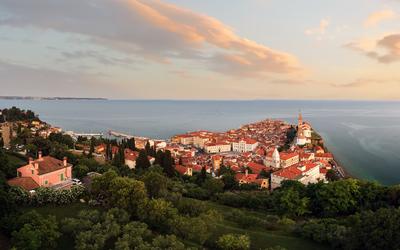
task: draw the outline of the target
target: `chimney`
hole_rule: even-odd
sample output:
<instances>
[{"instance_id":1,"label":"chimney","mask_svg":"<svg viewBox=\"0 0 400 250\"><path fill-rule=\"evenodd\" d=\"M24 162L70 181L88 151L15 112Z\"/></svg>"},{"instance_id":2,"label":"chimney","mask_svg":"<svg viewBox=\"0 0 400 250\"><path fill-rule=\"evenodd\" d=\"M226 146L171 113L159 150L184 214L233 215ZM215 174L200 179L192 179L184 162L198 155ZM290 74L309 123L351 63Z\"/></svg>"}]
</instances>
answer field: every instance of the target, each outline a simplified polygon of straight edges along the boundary
<instances>
[{"instance_id":1,"label":"chimney","mask_svg":"<svg viewBox=\"0 0 400 250\"><path fill-rule=\"evenodd\" d=\"M63 166L66 167L67 165L67 157L64 157L63 160Z\"/></svg>"},{"instance_id":2,"label":"chimney","mask_svg":"<svg viewBox=\"0 0 400 250\"><path fill-rule=\"evenodd\" d=\"M39 151L38 154L38 159L42 159L42 151Z\"/></svg>"},{"instance_id":3,"label":"chimney","mask_svg":"<svg viewBox=\"0 0 400 250\"><path fill-rule=\"evenodd\" d=\"M37 169L39 168L39 163L35 162L37 163L34 163L34 168Z\"/></svg>"},{"instance_id":4,"label":"chimney","mask_svg":"<svg viewBox=\"0 0 400 250\"><path fill-rule=\"evenodd\" d=\"M245 172L245 176L248 176L248 169L246 168Z\"/></svg>"}]
</instances>

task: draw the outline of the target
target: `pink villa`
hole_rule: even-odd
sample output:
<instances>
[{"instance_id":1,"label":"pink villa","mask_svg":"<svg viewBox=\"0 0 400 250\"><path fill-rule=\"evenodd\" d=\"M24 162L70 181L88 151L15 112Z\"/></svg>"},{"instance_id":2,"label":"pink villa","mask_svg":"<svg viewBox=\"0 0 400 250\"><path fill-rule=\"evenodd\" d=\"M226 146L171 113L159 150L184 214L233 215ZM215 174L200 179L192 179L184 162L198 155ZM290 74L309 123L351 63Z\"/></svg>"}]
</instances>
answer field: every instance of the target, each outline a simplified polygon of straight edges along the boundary
<instances>
[{"instance_id":1,"label":"pink villa","mask_svg":"<svg viewBox=\"0 0 400 250\"><path fill-rule=\"evenodd\" d=\"M47 187L66 188L72 185L71 178L72 180L72 164L68 164L66 156L62 161L57 159L50 156L46 156L42 157L41 153L39 153L39 158L34 161L31 157L28 164L17 169L17 177L7 181L10 186L18 186L23 188L29 191L39 187Z\"/></svg>"}]
</instances>

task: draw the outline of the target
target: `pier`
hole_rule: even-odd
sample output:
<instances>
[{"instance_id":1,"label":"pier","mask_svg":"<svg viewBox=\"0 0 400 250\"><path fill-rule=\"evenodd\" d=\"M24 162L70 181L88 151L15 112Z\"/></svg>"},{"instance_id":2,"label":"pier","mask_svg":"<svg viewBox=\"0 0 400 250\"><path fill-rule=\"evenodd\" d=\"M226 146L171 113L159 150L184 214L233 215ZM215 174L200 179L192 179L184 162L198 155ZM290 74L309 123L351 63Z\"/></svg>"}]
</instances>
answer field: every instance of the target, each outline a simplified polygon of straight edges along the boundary
<instances>
[{"instance_id":1,"label":"pier","mask_svg":"<svg viewBox=\"0 0 400 250\"><path fill-rule=\"evenodd\" d=\"M74 138L77 139L79 137L84 137L88 138L95 137L101 137L105 134L101 133L76 133L73 131L66 131L65 134L69 135Z\"/></svg>"},{"instance_id":2,"label":"pier","mask_svg":"<svg viewBox=\"0 0 400 250\"><path fill-rule=\"evenodd\" d=\"M123 133L115 131L110 130L109 132L108 132L110 136L118 137L123 138L129 139L133 138L141 140L149 140L149 138L145 137L133 136L135 135L130 135Z\"/></svg>"}]
</instances>

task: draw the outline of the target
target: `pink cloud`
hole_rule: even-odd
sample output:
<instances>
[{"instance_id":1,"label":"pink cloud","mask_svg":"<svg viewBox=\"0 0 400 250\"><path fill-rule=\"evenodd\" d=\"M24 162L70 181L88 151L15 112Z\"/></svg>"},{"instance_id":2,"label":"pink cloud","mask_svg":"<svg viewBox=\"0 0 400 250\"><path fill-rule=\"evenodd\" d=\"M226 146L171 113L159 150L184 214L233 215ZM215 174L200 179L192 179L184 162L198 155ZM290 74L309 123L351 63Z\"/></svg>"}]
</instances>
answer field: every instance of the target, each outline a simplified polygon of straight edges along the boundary
<instances>
[{"instance_id":1,"label":"pink cloud","mask_svg":"<svg viewBox=\"0 0 400 250\"><path fill-rule=\"evenodd\" d=\"M303 70L296 57L288 53L272 49L264 45L237 35L233 29L212 17L157 0L117 0L113 1L101 0L94 1L84 0L77 0L63 1L57 4L50 0L22 0L18 1L10 0L1 0L0 6L5 8L12 15L6 19L0 21L0 25L5 25L17 27L34 27L42 29L50 29L66 33L73 33L87 36L90 42L127 54L143 57L149 60L161 62L171 62L175 59L190 60L203 63L210 70L229 75L237 75L247 77L257 77L272 74L297 74Z\"/></svg>"},{"instance_id":2,"label":"pink cloud","mask_svg":"<svg viewBox=\"0 0 400 250\"><path fill-rule=\"evenodd\" d=\"M393 19L397 16L396 15L394 11L389 9L385 9L385 10L378 11L370 14L366 20L365 19L364 26L367 27L374 27L376 26L383 21Z\"/></svg>"},{"instance_id":3,"label":"pink cloud","mask_svg":"<svg viewBox=\"0 0 400 250\"><path fill-rule=\"evenodd\" d=\"M367 56L376 60L382 63L392 63L400 61L400 34L392 34L376 39L372 39L356 41L345 45L347 47L359 51Z\"/></svg>"}]
</instances>

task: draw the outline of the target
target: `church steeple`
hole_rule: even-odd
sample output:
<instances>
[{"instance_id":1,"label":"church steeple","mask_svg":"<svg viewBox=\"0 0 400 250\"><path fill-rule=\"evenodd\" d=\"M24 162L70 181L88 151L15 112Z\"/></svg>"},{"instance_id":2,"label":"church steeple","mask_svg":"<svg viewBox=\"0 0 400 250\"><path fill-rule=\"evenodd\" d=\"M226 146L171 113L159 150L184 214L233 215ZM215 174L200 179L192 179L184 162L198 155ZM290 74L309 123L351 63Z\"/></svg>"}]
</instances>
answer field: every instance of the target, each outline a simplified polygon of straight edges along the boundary
<instances>
[{"instance_id":1,"label":"church steeple","mask_svg":"<svg viewBox=\"0 0 400 250\"><path fill-rule=\"evenodd\" d=\"M299 111L298 122L298 126L301 126L303 124L303 120L301 111Z\"/></svg>"}]
</instances>

